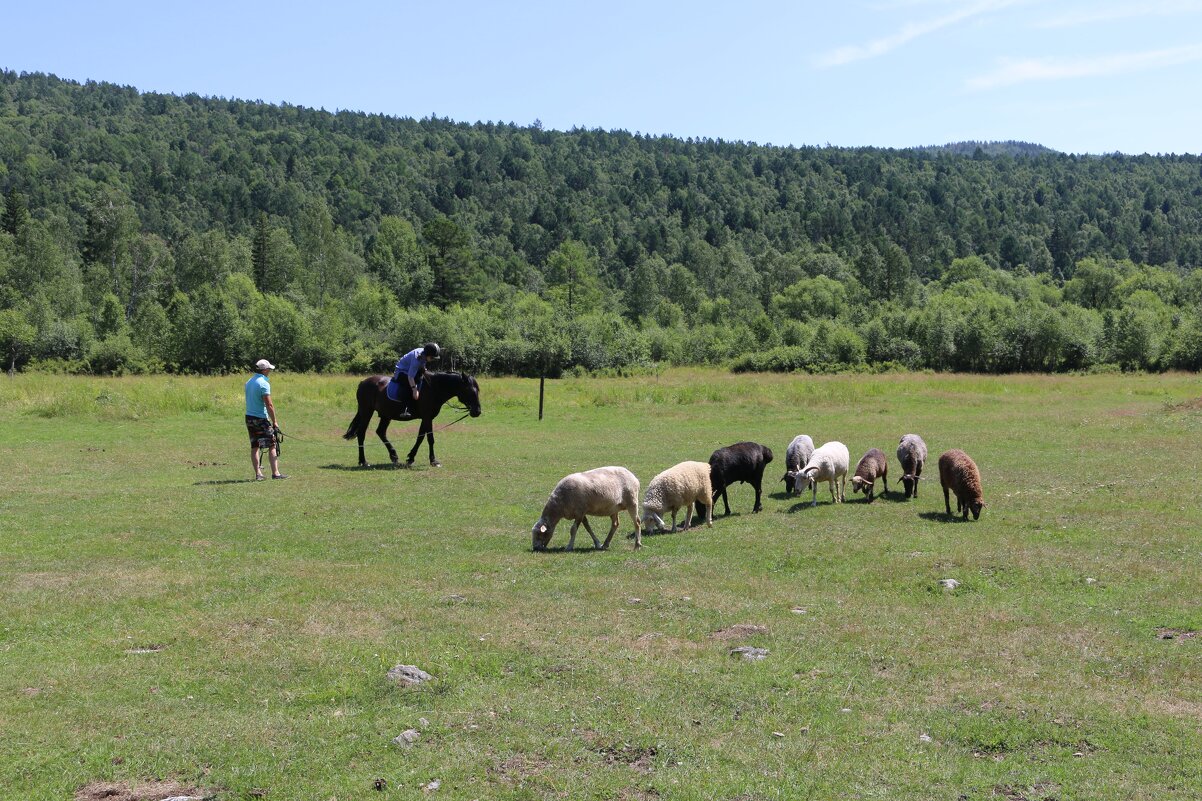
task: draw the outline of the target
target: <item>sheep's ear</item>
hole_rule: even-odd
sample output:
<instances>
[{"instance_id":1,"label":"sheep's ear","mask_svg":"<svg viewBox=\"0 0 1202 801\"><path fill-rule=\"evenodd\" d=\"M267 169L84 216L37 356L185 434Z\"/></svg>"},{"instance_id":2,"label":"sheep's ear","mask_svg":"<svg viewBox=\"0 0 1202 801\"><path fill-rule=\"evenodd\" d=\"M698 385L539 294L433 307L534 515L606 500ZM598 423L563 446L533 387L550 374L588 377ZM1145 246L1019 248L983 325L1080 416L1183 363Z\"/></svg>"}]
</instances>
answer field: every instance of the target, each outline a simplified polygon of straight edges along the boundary
<instances>
[{"instance_id":1,"label":"sheep's ear","mask_svg":"<svg viewBox=\"0 0 1202 801\"><path fill-rule=\"evenodd\" d=\"M547 529L546 525L540 525L539 528L540 533L546 533Z\"/></svg>"}]
</instances>

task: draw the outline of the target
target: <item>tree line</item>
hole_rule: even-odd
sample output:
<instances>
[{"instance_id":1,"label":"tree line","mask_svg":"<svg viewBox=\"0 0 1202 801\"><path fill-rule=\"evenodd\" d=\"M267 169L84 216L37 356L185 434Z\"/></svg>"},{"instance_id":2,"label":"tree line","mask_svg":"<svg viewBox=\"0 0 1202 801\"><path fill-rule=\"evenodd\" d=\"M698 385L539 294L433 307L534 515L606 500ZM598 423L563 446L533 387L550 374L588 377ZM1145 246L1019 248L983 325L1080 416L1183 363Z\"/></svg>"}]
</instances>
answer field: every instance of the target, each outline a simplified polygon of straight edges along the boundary
<instances>
[{"instance_id":1,"label":"tree line","mask_svg":"<svg viewBox=\"0 0 1202 801\"><path fill-rule=\"evenodd\" d=\"M129 87L0 70L0 350L6 368L96 372L236 371L263 355L290 369L366 372L388 368L399 351L436 338L468 369L514 374L626 368L645 364L728 364L739 370L922 369L984 371L1199 368L1202 364L1202 160L1195 156L1071 156L1016 142L907 150L788 147L599 130L548 131L540 126L400 118L226 99L142 93Z\"/></svg>"}]
</instances>

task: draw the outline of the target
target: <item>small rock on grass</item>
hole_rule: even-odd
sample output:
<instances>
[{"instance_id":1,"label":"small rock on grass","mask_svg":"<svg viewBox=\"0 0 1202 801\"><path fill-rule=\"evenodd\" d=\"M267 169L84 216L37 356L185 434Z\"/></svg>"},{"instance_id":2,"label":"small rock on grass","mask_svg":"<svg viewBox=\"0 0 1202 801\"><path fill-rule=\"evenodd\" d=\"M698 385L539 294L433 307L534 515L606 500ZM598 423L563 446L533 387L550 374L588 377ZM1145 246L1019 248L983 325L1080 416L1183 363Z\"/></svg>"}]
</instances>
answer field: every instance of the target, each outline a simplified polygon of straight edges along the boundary
<instances>
[{"instance_id":1,"label":"small rock on grass","mask_svg":"<svg viewBox=\"0 0 1202 801\"><path fill-rule=\"evenodd\" d=\"M431 780L428 784L424 785L422 789L426 792L432 792L437 791L440 787L442 783L438 780Z\"/></svg>"},{"instance_id":2,"label":"small rock on grass","mask_svg":"<svg viewBox=\"0 0 1202 801\"><path fill-rule=\"evenodd\" d=\"M409 749L417 742L420 737L420 732L414 729L408 729L393 739L392 743L398 747L404 749Z\"/></svg>"},{"instance_id":3,"label":"small rock on grass","mask_svg":"<svg viewBox=\"0 0 1202 801\"><path fill-rule=\"evenodd\" d=\"M954 590L960 586L960 582L958 580L951 578L944 579L941 579L939 583L944 588L950 590Z\"/></svg>"},{"instance_id":4,"label":"small rock on grass","mask_svg":"<svg viewBox=\"0 0 1202 801\"><path fill-rule=\"evenodd\" d=\"M744 659L750 661L757 661L765 659L769 653L769 649L747 646L731 649L730 654L733 656L740 656Z\"/></svg>"},{"instance_id":5,"label":"small rock on grass","mask_svg":"<svg viewBox=\"0 0 1202 801\"><path fill-rule=\"evenodd\" d=\"M419 668L415 666L398 664L388 671L387 678L397 684L404 687L416 685L433 679L434 677Z\"/></svg>"}]
</instances>

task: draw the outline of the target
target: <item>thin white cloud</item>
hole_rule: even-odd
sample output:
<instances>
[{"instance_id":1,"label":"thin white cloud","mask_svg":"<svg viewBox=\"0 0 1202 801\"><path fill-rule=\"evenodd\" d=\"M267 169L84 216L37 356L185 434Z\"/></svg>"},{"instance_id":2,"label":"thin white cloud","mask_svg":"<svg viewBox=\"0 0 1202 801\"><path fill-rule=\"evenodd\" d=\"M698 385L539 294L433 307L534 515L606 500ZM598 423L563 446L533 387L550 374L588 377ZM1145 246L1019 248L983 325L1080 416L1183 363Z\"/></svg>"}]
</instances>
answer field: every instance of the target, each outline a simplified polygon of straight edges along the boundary
<instances>
[{"instance_id":1,"label":"thin white cloud","mask_svg":"<svg viewBox=\"0 0 1202 801\"><path fill-rule=\"evenodd\" d=\"M1134 18L1177 16L1195 14L1202 11L1202 3L1198 0L1160 0L1156 2L1145 0L1145 2L1093 6L1035 22L1033 27L1045 29L1074 28L1093 24L1119 21Z\"/></svg>"},{"instance_id":2,"label":"thin white cloud","mask_svg":"<svg viewBox=\"0 0 1202 801\"><path fill-rule=\"evenodd\" d=\"M1202 43L1189 46L1133 53L1123 53L1091 58L1061 59L1028 59L1007 61L994 71L968 80L965 85L971 90L985 90L1038 81L1048 81L1118 75L1185 64L1202 60Z\"/></svg>"},{"instance_id":3,"label":"thin white cloud","mask_svg":"<svg viewBox=\"0 0 1202 801\"><path fill-rule=\"evenodd\" d=\"M939 17L905 24L897 32L861 45L851 45L837 48L818 57L815 62L817 66L824 68L840 66L857 61L881 56L918 38L980 15L1000 10L1027 0L983 0Z\"/></svg>"}]
</instances>

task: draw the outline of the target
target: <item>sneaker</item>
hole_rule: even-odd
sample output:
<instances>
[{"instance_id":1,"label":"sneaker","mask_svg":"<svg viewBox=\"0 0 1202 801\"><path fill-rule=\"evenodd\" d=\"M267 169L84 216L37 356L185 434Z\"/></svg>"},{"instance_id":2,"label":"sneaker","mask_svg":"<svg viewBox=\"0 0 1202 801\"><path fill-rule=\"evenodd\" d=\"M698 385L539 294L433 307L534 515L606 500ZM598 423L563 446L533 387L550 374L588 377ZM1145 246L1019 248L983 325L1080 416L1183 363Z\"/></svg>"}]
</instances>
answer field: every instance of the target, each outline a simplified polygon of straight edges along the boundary
<instances>
[{"instance_id":1,"label":"sneaker","mask_svg":"<svg viewBox=\"0 0 1202 801\"><path fill-rule=\"evenodd\" d=\"M279 479L287 479L288 477L287 475L283 474L280 474L276 475L272 475L272 480Z\"/></svg>"},{"instance_id":2,"label":"sneaker","mask_svg":"<svg viewBox=\"0 0 1202 801\"><path fill-rule=\"evenodd\" d=\"M257 482L260 481L264 481L265 477L261 475L257 475L253 480Z\"/></svg>"}]
</instances>

